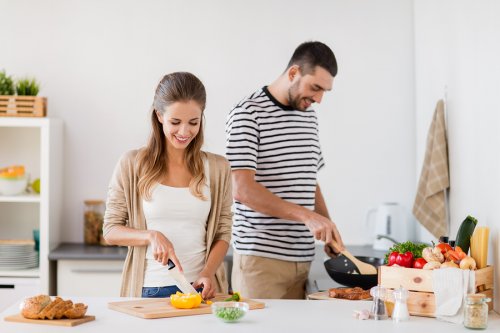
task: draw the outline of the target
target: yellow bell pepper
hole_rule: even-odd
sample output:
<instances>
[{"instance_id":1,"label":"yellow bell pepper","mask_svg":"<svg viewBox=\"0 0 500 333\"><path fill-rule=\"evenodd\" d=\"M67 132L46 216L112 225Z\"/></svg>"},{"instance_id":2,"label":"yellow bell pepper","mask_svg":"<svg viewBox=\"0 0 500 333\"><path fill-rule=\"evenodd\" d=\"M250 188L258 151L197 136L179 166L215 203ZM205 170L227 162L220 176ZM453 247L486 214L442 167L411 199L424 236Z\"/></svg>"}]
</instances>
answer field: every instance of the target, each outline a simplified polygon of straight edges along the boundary
<instances>
[{"instance_id":1,"label":"yellow bell pepper","mask_svg":"<svg viewBox=\"0 0 500 333\"><path fill-rule=\"evenodd\" d=\"M177 293L170 296L170 300L173 307L180 309L190 309L198 307L201 303L202 302L202 298L200 294L195 294L187 293L189 294L184 294L180 292L177 292Z\"/></svg>"}]
</instances>

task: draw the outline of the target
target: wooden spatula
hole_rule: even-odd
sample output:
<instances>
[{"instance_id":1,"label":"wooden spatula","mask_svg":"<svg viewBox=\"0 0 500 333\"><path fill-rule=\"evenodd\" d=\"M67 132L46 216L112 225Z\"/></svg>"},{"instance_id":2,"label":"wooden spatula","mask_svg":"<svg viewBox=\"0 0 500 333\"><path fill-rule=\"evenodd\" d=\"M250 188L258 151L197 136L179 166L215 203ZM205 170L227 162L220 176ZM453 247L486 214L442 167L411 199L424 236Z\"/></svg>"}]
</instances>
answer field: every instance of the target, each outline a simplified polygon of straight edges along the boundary
<instances>
[{"instance_id":1,"label":"wooden spatula","mask_svg":"<svg viewBox=\"0 0 500 333\"><path fill-rule=\"evenodd\" d=\"M369 274L377 274L377 268L374 266L363 262L358 259L353 255L346 249L342 251L341 250L341 254L348 258L358 269L360 273L364 275ZM335 240L332 240L332 244L334 248L335 248L339 247Z\"/></svg>"}]
</instances>

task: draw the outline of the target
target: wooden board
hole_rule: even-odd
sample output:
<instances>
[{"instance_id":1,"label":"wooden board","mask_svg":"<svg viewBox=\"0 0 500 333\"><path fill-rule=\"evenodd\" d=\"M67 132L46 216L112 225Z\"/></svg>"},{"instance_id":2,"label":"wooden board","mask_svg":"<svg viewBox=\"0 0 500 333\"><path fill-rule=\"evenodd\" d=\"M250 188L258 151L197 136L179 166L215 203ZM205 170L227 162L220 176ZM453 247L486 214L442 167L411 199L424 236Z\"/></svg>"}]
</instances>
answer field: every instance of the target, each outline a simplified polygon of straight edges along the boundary
<instances>
[{"instance_id":1,"label":"wooden board","mask_svg":"<svg viewBox=\"0 0 500 333\"><path fill-rule=\"evenodd\" d=\"M16 322L34 324L50 325L59 326L75 326L91 321L95 320L95 316L91 316L87 315L81 318L77 319L65 319L43 320L29 319L25 318L20 314L13 315L4 317L4 320L10 322Z\"/></svg>"},{"instance_id":2,"label":"wooden board","mask_svg":"<svg viewBox=\"0 0 500 333\"><path fill-rule=\"evenodd\" d=\"M432 270L426 270L400 267L380 266L379 269L378 281L381 286L388 288L397 288L401 286L408 290L412 291L433 292L432 275ZM484 290L493 288L493 266L488 266L486 267L475 271L475 280L476 288Z\"/></svg>"},{"instance_id":3,"label":"wooden board","mask_svg":"<svg viewBox=\"0 0 500 333\"><path fill-rule=\"evenodd\" d=\"M146 319L163 318L183 316L206 314L211 314L211 305L203 304L196 308L192 309L178 309L172 306L169 298L146 298L139 300L112 302L108 303L108 307L113 310ZM265 308L265 303L264 303L249 299L244 299L241 301L249 304L250 310ZM217 295L212 301L214 302L223 300L230 295Z\"/></svg>"},{"instance_id":4,"label":"wooden board","mask_svg":"<svg viewBox=\"0 0 500 333\"><path fill-rule=\"evenodd\" d=\"M307 298L311 300L347 300L349 299L345 299L335 298L329 297L329 292L327 291L321 291L323 292L319 292L313 293L308 295ZM362 299L362 301L371 301L372 299L372 297L370 297L366 299ZM358 300L353 300L356 301Z\"/></svg>"}]
</instances>

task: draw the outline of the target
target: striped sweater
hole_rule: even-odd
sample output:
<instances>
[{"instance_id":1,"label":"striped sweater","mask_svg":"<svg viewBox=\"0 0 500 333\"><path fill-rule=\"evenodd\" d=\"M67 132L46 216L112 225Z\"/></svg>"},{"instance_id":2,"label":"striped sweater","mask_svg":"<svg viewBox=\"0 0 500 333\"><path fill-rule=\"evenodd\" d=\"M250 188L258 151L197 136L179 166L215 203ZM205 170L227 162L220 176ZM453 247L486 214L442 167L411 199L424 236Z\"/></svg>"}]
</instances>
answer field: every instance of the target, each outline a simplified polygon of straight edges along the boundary
<instances>
[{"instance_id":1,"label":"striped sweater","mask_svg":"<svg viewBox=\"0 0 500 333\"><path fill-rule=\"evenodd\" d=\"M315 205L315 193L317 181L317 173L324 165L319 142L317 117L314 110L301 111L292 109L278 102L265 87L258 90L240 102L231 110L226 123L226 154L233 170L240 169L255 170L255 180L282 199L313 210ZM307 227L302 223L282 219L266 215L255 211L236 200L232 236L234 250L241 254L252 255L291 261L312 261L314 256L314 237Z\"/></svg>"}]
</instances>

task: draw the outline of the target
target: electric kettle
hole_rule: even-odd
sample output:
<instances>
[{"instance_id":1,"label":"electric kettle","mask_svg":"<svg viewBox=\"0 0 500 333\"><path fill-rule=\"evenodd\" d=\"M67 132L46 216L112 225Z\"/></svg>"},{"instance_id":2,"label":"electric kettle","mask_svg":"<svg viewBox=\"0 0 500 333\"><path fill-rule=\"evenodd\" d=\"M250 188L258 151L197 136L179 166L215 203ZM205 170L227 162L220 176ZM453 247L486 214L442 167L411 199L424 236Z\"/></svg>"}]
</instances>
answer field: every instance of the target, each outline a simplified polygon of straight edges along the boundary
<instances>
[{"instance_id":1,"label":"electric kettle","mask_svg":"<svg viewBox=\"0 0 500 333\"><path fill-rule=\"evenodd\" d=\"M386 251L396 243L404 242L409 240L413 240L414 236L414 222L409 218L409 214L400 204L392 202L380 204L377 208L369 210L367 216L367 223L374 224L372 228L374 241L373 242L373 248L377 250L382 250Z\"/></svg>"}]
</instances>

